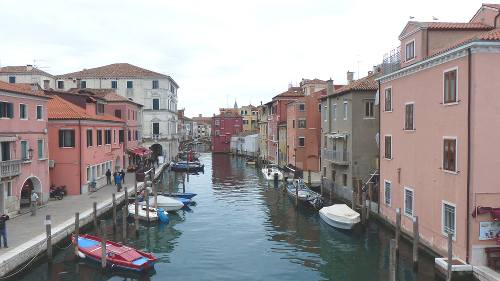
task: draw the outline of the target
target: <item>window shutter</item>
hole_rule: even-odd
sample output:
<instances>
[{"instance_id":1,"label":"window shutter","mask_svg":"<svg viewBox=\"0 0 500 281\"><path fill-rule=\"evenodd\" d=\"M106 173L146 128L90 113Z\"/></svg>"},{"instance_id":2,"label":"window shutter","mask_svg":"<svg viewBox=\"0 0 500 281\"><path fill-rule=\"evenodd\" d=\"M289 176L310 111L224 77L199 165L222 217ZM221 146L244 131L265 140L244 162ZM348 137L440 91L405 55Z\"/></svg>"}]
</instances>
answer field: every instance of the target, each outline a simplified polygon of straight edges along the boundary
<instances>
[{"instance_id":1,"label":"window shutter","mask_svg":"<svg viewBox=\"0 0 500 281\"><path fill-rule=\"evenodd\" d=\"M13 118L13 104L11 103L7 103L7 117L12 118Z\"/></svg>"},{"instance_id":2,"label":"window shutter","mask_svg":"<svg viewBox=\"0 0 500 281\"><path fill-rule=\"evenodd\" d=\"M59 147L63 147L64 138L64 134L62 130L59 130Z\"/></svg>"}]
</instances>

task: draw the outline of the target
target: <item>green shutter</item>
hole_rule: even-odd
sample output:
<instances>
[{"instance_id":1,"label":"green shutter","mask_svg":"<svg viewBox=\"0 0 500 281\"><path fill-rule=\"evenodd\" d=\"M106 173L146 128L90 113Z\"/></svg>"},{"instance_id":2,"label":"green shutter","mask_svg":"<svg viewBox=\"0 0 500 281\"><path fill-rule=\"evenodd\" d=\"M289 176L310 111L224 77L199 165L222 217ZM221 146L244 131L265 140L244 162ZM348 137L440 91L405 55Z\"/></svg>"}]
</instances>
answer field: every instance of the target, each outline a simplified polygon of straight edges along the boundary
<instances>
[{"instance_id":1,"label":"green shutter","mask_svg":"<svg viewBox=\"0 0 500 281\"><path fill-rule=\"evenodd\" d=\"M11 103L7 103L7 117L9 118L13 118L13 104Z\"/></svg>"},{"instance_id":2,"label":"green shutter","mask_svg":"<svg viewBox=\"0 0 500 281\"><path fill-rule=\"evenodd\" d=\"M71 135L70 146L71 147L75 147L75 131L73 130L69 131L71 132L70 137Z\"/></svg>"},{"instance_id":3,"label":"green shutter","mask_svg":"<svg viewBox=\"0 0 500 281\"><path fill-rule=\"evenodd\" d=\"M63 130L59 130L59 147L64 147L64 134Z\"/></svg>"},{"instance_id":4,"label":"green shutter","mask_svg":"<svg viewBox=\"0 0 500 281\"><path fill-rule=\"evenodd\" d=\"M41 159L43 158L43 140L38 140L38 158Z\"/></svg>"}]
</instances>

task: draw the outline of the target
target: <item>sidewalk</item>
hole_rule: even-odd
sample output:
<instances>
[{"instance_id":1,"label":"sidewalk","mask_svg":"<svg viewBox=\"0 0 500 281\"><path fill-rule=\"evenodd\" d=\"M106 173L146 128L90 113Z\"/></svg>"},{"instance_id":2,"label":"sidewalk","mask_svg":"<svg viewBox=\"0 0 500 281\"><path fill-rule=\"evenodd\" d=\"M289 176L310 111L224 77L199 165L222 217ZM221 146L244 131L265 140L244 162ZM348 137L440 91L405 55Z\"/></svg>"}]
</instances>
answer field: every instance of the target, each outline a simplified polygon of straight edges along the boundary
<instances>
[{"instance_id":1,"label":"sidewalk","mask_svg":"<svg viewBox=\"0 0 500 281\"><path fill-rule=\"evenodd\" d=\"M112 193L116 194L117 203L124 199L124 190L126 187L131 195L134 190L134 179L135 173L127 173L125 177L125 183L121 192L116 192L116 186L113 184L104 186L95 192L87 194L74 196L68 196L61 200L51 200L44 206L38 209L36 216L31 216L30 213L16 217L6 222L7 226L7 235L9 248L0 248L0 276L4 276L8 273L38 254L41 250L46 251L45 239L46 233L44 222L46 215L51 214L53 244L71 234L74 229L74 220L75 212L80 212L80 227L92 221L93 202L97 202L98 216L111 208L111 203ZM158 176L163 167L156 168L156 176ZM142 188L143 183L138 181L138 190Z\"/></svg>"}]
</instances>

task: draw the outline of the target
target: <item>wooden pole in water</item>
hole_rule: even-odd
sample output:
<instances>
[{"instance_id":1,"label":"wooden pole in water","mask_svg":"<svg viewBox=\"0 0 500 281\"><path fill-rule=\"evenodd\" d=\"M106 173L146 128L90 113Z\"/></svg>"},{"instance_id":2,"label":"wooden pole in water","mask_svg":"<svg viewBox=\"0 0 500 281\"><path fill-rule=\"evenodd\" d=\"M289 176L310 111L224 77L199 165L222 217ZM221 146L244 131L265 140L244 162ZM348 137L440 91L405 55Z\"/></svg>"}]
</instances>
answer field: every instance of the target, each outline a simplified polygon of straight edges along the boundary
<instances>
[{"instance_id":1,"label":"wooden pole in water","mask_svg":"<svg viewBox=\"0 0 500 281\"><path fill-rule=\"evenodd\" d=\"M183 176L183 185L182 183L183 187L183 193L185 193L185 187L184 174ZM189 178L189 176L186 177Z\"/></svg>"},{"instance_id":2,"label":"wooden pole in water","mask_svg":"<svg viewBox=\"0 0 500 281\"><path fill-rule=\"evenodd\" d=\"M158 194L157 193L157 182L156 184L153 180L152 182L152 184L154 199L154 208L157 208L158 204L157 199Z\"/></svg>"},{"instance_id":3,"label":"wooden pole in water","mask_svg":"<svg viewBox=\"0 0 500 281\"><path fill-rule=\"evenodd\" d=\"M75 256L78 257L78 246L79 228L79 212L76 212L75 215L75 235L74 250Z\"/></svg>"},{"instance_id":4,"label":"wooden pole in water","mask_svg":"<svg viewBox=\"0 0 500 281\"><path fill-rule=\"evenodd\" d=\"M352 209L355 210L356 210L356 206L357 196L356 192L353 191L352 198Z\"/></svg>"},{"instance_id":5,"label":"wooden pole in water","mask_svg":"<svg viewBox=\"0 0 500 281\"><path fill-rule=\"evenodd\" d=\"M113 231L115 231L117 223L117 218L116 201L116 197L115 193L112 193L112 213L113 227Z\"/></svg>"},{"instance_id":6,"label":"wooden pole in water","mask_svg":"<svg viewBox=\"0 0 500 281\"><path fill-rule=\"evenodd\" d=\"M418 266L418 251L419 237L418 220L418 216L415 216L413 219L413 265L415 270Z\"/></svg>"},{"instance_id":7,"label":"wooden pole in water","mask_svg":"<svg viewBox=\"0 0 500 281\"><path fill-rule=\"evenodd\" d=\"M106 224L105 220L101 220L100 222L101 228L101 232L102 236L101 241L101 268L104 269L106 268L106 244L107 240L106 235Z\"/></svg>"},{"instance_id":8,"label":"wooden pole in water","mask_svg":"<svg viewBox=\"0 0 500 281\"><path fill-rule=\"evenodd\" d=\"M395 239L391 239L390 242L389 264L389 280L392 281L396 281L396 275L397 269L396 271L397 265L396 245L396 243Z\"/></svg>"},{"instance_id":9,"label":"wooden pole in water","mask_svg":"<svg viewBox=\"0 0 500 281\"><path fill-rule=\"evenodd\" d=\"M308 170L308 183L310 186L311 182L311 172L312 171Z\"/></svg>"},{"instance_id":10,"label":"wooden pole in water","mask_svg":"<svg viewBox=\"0 0 500 281\"><path fill-rule=\"evenodd\" d=\"M97 220L97 202L93 202L93 215L94 227L96 230L97 235L99 232L99 230Z\"/></svg>"},{"instance_id":11,"label":"wooden pole in water","mask_svg":"<svg viewBox=\"0 0 500 281\"><path fill-rule=\"evenodd\" d=\"M369 182L368 185L368 202L367 219L369 219L371 210L372 200L373 192L372 194L373 188L373 182Z\"/></svg>"},{"instance_id":12,"label":"wooden pole in water","mask_svg":"<svg viewBox=\"0 0 500 281\"><path fill-rule=\"evenodd\" d=\"M134 175L134 194L137 199L138 194L137 179L136 175L135 177Z\"/></svg>"},{"instance_id":13,"label":"wooden pole in water","mask_svg":"<svg viewBox=\"0 0 500 281\"><path fill-rule=\"evenodd\" d=\"M453 280L452 279L452 266L453 260L452 253L453 255L452 243L453 235L451 231L448 231L448 246L447 265L447 276L446 280L449 281Z\"/></svg>"},{"instance_id":14,"label":"wooden pole in water","mask_svg":"<svg viewBox=\"0 0 500 281\"><path fill-rule=\"evenodd\" d=\"M128 206L126 203L122 208L122 237L124 242L126 240L127 232L127 220L128 210Z\"/></svg>"},{"instance_id":15,"label":"wooden pole in water","mask_svg":"<svg viewBox=\"0 0 500 281\"><path fill-rule=\"evenodd\" d=\"M137 180L135 183L135 209L134 220L134 224L136 235L138 235L139 231L139 218L138 214L139 208L139 203L138 198L139 194L137 194Z\"/></svg>"},{"instance_id":16,"label":"wooden pole in water","mask_svg":"<svg viewBox=\"0 0 500 281\"><path fill-rule=\"evenodd\" d=\"M45 221L46 229L47 250L47 255L49 263L51 263L53 257L52 252L51 225L51 215L46 215Z\"/></svg>"},{"instance_id":17,"label":"wooden pole in water","mask_svg":"<svg viewBox=\"0 0 500 281\"><path fill-rule=\"evenodd\" d=\"M396 253L400 252L399 251L400 234L401 228L401 210L402 209L398 208L396 210L396 231L395 235L396 243Z\"/></svg>"},{"instance_id":18,"label":"wooden pole in water","mask_svg":"<svg viewBox=\"0 0 500 281\"><path fill-rule=\"evenodd\" d=\"M362 192L361 196L362 202L361 207L362 223L365 225L367 221L367 217L366 202L366 192Z\"/></svg>"},{"instance_id":19,"label":"wooden pole in water","mask_svg":"<svg viewBox=\"0 0 500 281\"><path fill-rule=\"evenodd\" d=\"M321 176L321 182L320 189L321 197L323 197L323 192L324 178L325 177Z\"/></svg>"},{"instance_id":20,"label":"wooden pole in water","mask_svg":"<svg viewBox=\"0 0 500 281\"><path fill-rule=\"evenodd\" d=\"M128 188L126 187L125 186L124 190L125 204L128 205L129 203L128 192Z\"/></svg>"},{"instance_id":21,"label":"wooden pole in water","mask_svg":"<svg viewBox=\"0 0 500 281\"><path fill-rule=\"evenodd\" d=\"M150 208L149 201L149 195L147 191L145 194L146 213L146 217L148 222L150 221L149 206Z\"/></svg>"},{"instance_id":22,"label":"wooden pole in water","mask_svg":"<svg viewBox=\"0 0 500 281\"><path fill-rule=\"evenodd\" d=\"M298 182L296 186L295 185L296 189L296 204L298 208L298 201L299 197L298 192Z\"/></svg>"}]
</instances>

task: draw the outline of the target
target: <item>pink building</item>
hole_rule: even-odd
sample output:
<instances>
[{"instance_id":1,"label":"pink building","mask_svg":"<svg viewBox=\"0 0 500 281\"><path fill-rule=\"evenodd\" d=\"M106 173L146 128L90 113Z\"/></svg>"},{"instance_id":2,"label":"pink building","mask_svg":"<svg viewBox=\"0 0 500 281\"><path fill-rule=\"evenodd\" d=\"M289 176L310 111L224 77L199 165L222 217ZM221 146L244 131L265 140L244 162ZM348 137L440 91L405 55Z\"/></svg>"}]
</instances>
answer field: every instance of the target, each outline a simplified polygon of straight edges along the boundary
<instances>
[{"instance_id":1,"label":"pink building","mask_svg":"<svg viewBox=\"0 0 500 281\"><path fill-rule=\"evenodd\" d=\"M49 99L37 87L26 84L11 84L0 81L0 213L13 215L29 207L31 191L34 189L40 196L42 202L48 201L49 180L47 120L47 103Z\"/></svg>"},{"instance_id":2,"label":"pink building","mask_svg":"<svg viewBox=\"0 0 500 281\"><path fill-rule=\"evenodd\" d=\"M106 184L105 172L109 169L113 171L122 169L124 153L125 131L125 123L122 119L106 114L103 103L91 97L83 95L63 93L54 91L45 91L53 97L48 104L49 118L48 133L51 140L49 144L51 164L50 175L51 185L67 185L67 190L70 195L77 195L89 192L89 183L96 181L98 188ZM72 98L72 103L58 95Z\"/></svg>"},{"instance_id":3,"label":"pink building","mask_svg":"<svg viewBox=\"0 0 500 281\"><path fill-rule=\"evenodd\" d=\"M230 148L231 136L239 134L242 130L242 117L238 113L238 109L220 109L220 114L213 117L212 120L212 132L211 136L212 142L212 152L219 153L230 153Z\"/></svg>"},{"instance_id":4,"label":"pink building","mask_svg":"<svg viewBox=\"0 0 500 281\"><path fill-rule=\"evenodd\" d=\"M327 91L324 89L305 96L297 98L296 102L292 102L287 105L287 155L288 163L303 171L320 172L320 165L321 123L321 103L319 99L322 97L326 97Z\"/></svg>"},{"instance_id":5,"label":"pink building","mask_svg":"<svg viewBox=\"0 0 500 281\"><path fill-rule=\"evenodd\" d=\"M476 265L486 265L484 248L496 245L491 236L500 235L500 221L493 222L494 215L484 214L473 217L474 210L478 207L500 207L500 191L495 171L500 165L500 158L494 147L500 132L500 97L497 92L500 87L500 25L500 5L490 5L484 4L470 21L465 23L409 22L399 37L401 44L401 69L394 68L394 61L384 61L384 75L380 79L380 130L381 216L394 223L396 207L401 209L403 229L411 234L413 216L419 216L421 242L444 255L447 248L447 232L454 233L453 245L454 255L465 262Z\"/></svg>"}]
</instances>

